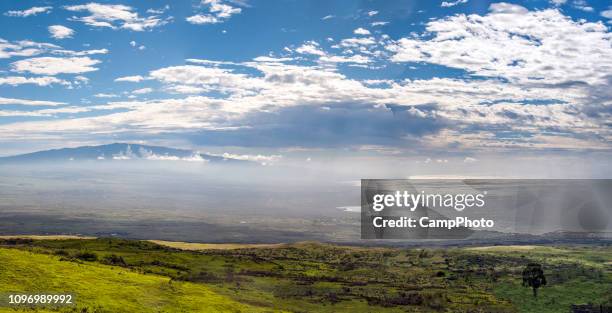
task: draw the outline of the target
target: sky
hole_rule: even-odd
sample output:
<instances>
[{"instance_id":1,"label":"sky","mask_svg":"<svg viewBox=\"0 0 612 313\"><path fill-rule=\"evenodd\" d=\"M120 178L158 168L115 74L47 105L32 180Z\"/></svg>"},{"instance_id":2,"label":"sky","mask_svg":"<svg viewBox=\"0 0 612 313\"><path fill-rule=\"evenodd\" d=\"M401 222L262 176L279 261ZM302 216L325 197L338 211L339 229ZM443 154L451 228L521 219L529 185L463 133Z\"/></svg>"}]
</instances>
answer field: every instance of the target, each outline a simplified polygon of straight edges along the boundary
<instances>
[{"instance_id":1,"label":"sky","mask_svg":"<svg viewBox=\"0 0 612 313\"><path fill-rule=\"evenodd\" d=\"M412 157L421 162L476 162L487 155L531 155L579 158L596 155L605 167L611 151L612 99L612 5L609 1L569 0L495 2L474 0L428 1L298 1L214 0L192 1L68 1L0 1L0 148L0 156L51 148L118 142L134 142L244 154L268 153L284 160L295 158L310 161L312 155L354 156L366 154L369 158Z\"/></svg>"}]
</instances>

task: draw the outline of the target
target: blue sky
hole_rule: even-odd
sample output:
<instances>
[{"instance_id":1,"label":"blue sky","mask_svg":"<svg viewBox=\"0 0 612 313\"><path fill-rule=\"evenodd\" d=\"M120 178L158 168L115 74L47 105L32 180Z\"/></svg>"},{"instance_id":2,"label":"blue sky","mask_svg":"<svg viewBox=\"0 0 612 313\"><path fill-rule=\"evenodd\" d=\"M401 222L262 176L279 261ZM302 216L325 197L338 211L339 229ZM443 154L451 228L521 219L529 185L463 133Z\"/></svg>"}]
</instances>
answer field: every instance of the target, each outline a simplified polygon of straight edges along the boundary
<instances>
[{"instance_id":1,"label":"blue sky","mask_svg":"<svg viewBox=\"0 0 612 313\"><path fill-rule=\"evenodd\" d=\"M275 153L314 150L340 154L362 152L385 155L456 153L463 156L490 153L544 151L552 153L610 153L612 57L611 34L612 9L607 1L571 0L494 2L473 0L441 1L243 1L208 0L200 1L102 1L98 2L2 1L0 6L0 135L1 155L53 147L126 141L188 147Z\"/></svg>"}]
</instances>

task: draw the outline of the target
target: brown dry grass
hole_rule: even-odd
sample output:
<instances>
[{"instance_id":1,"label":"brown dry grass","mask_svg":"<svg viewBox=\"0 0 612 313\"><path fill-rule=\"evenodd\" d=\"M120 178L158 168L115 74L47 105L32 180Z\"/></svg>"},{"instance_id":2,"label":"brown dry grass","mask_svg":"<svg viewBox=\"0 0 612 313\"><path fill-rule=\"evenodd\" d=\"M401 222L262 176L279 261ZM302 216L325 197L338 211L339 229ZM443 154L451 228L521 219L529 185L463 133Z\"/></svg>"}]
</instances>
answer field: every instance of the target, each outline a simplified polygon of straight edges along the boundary
<instances>
[{"instance_id":1,"label":"brown dry grass","mask_svg":"<svg viewBox=\"0 0 612 313\"><path fill-rule=\"evenodd\" d=\"M147 240L150 242L161 245L173 248L196 251L199 250L230 250L234 249L257 248L275 248L283 246L285 244L239 244L229 243L225 244L207 243L198 243L180 242L157 240Z\"/></svg>"}]
</instances>

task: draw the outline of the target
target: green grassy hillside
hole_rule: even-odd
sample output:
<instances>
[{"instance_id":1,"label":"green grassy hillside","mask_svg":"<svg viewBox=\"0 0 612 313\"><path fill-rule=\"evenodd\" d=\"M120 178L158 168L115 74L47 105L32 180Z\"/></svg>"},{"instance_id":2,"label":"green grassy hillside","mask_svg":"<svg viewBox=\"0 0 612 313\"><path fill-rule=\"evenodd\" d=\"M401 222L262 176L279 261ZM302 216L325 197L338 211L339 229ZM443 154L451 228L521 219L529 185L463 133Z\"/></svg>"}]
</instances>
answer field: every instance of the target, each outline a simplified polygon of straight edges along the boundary
<instances>
[{"instance_id":1,"label":"green grassy hillside","mask_svg":"<svg viewBox=\"0 0 612 313\"><path fill-rule=\"evenodd\" d=\"M170 281L170 278L157 275L146 275L127 269L92 263L78 263L66 261L60 261L60 257L34 253L12 249L0 249L0 292L26 292L31 293L70 292L75 294L76 308L66 307L60 311L93 312L272 312L272 310L239 303L226 296L217 294L205 285L186 282ZM4 308L1 312L14 312L14 310ZM39 312L47 312L43 308Z\"/></svg>"},{"instance_id":2,"label":"green grassy hillside","mask_svg":"<svg viewBox=\"0 0 612 313\"><path fill-rule=\"evenodd\" d=\"M229 249L182 250L149 242L114 239L62 239L58 240L0 239L0 282L0 291L76 292L77 312L85 306L88 312L263 312L274 309L297 313L314 312L349 312L353 313L380 312L552 312L568 312L571 304L612 304L612 249L608 246L562 246L556 247L516 246L434 249L404 249L352 247L313 243L304 243L266 247L233 246ZM523 267L534 262L541 264L548 281L547 285L540 288L538 298L533 298L531 289L521 286Z\"/></svg>"}]
</instances>

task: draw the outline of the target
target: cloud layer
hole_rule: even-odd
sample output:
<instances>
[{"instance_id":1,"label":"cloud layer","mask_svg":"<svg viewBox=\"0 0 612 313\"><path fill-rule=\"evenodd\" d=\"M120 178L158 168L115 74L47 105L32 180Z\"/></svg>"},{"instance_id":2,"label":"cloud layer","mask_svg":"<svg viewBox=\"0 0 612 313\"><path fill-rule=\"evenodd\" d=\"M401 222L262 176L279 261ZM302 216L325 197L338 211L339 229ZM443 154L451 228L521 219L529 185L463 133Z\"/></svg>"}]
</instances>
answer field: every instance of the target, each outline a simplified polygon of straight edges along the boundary
<instances>
[{"instance_id":1,"label":"cloud layer","mask_svg":"<svg viewBox=\"0 0 612 313\"><path fill-rule=\"evenodd\" d=\"M558 7L579 4L558 2L547 9L536 10L510 3L492 3L485 14L458 14L428 19L421 30L391 37L384 32L387 23L372 19L386 16L383 12L369 10L360 12L361 25L349 27L339 36L301 40L280 45L274 51L249 59L189 59L148 65L140 70L124 69L119 74L105 78L110 82L107 88L96 90L80 105L41 100L26 100L15 97L0 98L0 104L57 107L4 111L3 116L49 116L54 118L0 124L0 132L6 141L24 134L37 138L74 138L78 140L98 135L137 138L182 138L198 145L254 146L280 148L295 147L339 149L373 147L409 152L414 149L445 151L566 150L610 151L612 95L609 91L612 80L612 36L606 23L572 18ZM7 59L8 70L0 76L0 86L17 86L74 88L91 84L86 76L103 68L114 47L78 51L65 49L56 44L0 39L0 59ZM76 15L70 18L73 24L84 23L88 28L123 29L138 32L160 28L173 19L167 16L169 8L142 10L119 4L85 3L63 7ZM179 20L184 24L220 24L248 11L243 3L215 0L204 0ZM144 54L156 48L140 38L121 38L131 53ZM62 25L50 25L47 29L55 40L79 36L72 29ZM448 13L463 6L467 1L442 2L438 9ZM344 17L323 18L327 24ZM389 75L393 70L403 75ZM206 29L187 25L191 29Z\"/></svg>"}]
</instances>

